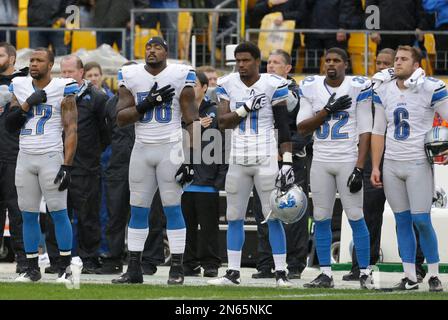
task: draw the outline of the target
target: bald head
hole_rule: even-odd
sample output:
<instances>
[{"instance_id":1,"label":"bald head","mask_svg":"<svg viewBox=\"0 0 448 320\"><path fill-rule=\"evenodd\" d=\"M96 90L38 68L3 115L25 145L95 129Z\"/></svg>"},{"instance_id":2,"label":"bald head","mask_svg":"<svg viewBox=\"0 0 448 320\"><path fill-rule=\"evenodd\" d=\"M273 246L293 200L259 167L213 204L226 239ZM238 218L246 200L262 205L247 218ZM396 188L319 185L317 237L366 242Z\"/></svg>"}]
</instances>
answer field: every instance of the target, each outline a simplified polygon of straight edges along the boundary
<instances>
[{"instance_id":1,"label":"bald head","mask_svg":"<svg viewBox=\"0 0 448 320\"><path fill-rule=\"evenodd\" d=\"M83 63L81 59L77 56L73 55L70 55L63 58L62 59L60 65L62 77L67 78L73 78L79 85L82 84L83 80L84 71L83 67Z\"/></svg>"}]
</instances>

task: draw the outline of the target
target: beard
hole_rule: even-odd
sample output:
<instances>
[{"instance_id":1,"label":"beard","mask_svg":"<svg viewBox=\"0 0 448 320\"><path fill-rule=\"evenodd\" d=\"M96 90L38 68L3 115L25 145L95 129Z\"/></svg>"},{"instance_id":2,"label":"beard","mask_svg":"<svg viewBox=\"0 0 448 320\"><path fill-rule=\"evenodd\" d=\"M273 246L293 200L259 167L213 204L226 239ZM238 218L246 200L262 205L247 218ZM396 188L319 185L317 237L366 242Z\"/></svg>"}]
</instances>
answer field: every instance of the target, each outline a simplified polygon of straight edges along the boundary
<instances>
[{"instance_id":1,"label":"beard","mask_svg":"<svg viewBox=\"0 0 448 320\"><path fill-rule=\"evenodd\" d=\"M5 72L10 66L10 64L8 63L4 63L6 64L0 65L0 74Z\"/></svg>"}]
</instances>

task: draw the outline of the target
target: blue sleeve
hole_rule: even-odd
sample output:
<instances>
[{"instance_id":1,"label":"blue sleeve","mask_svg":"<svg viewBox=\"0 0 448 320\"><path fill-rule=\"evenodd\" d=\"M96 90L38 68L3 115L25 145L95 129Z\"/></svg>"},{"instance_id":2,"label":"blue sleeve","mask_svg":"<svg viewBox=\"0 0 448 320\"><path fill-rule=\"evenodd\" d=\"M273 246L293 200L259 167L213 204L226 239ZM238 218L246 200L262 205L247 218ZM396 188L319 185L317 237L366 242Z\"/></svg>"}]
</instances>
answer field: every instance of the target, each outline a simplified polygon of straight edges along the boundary
<instances>
[{"instance_id":1,"label":"blue sleeve","mask_svg":"<svg viewBox=\"0 0 448 320\"><path fill-rule=\"evenodd\" d=\"M357 102L360 102L371 99L372 97L372 91L370 87L361 91L357 98Z\"/></svg>"},{"instance_id":2,"label":"blue sleeve","mask_svg":"<svg viewBox=\"0 0 448 320\"><path fill-rule=\"evenodd\" d=\"M276 89L274 93L272 98L272 102L280 101L288 98L288 86L289 85L285 84Z\"/></svg>"},{"instance_id":3,"label":"blue sleeve","mask_svg":"<svg viewBox=\"0 0 448 320\"><path fill-rule=\"evenodd\" d=\"M215 92L216 92L217 97L221 99L221 98L226 100L230 100L229 96L225 89L224 88L224 87L218 85Z\"/></svg>"},{"instance_id":4,"label":"blue sleeve","mask_svg":"<svg viewBox=\"0 0 448 320\"><path fill-rule=\"evenodd\" d=\"M196 74L194 70L190 70L187 75L185 82L185 84L192 85L194 86L196 81Z\"/></svg>"},{"instance_id":5,"label":"blue sleeve","mask_svg":"<svg viewBox=\"0 0 448 320\"><path fill-rule=\"evenodd\" d=\"M14 87L12 82L11 82L8 88L9 90L9 92L14 93Z\"/></svg>"},{"instance_id":6,"label":"blue sleeve","mask_svg":"<svg viewBox=\"0 0 448 320\"><path fill-rule=\"evenodd\" d=\"M441 87L434 91L431 101L431 106L432 106L438 102L439 102L447 98L448 95L447 90L445 85L442 87Z\"/></svg>"},{"instance_id":7,"label":"blue sleeve","mask_svg":"<svg viewBox=\"0 0 448 320\"><path fill-rule=\"evenodd\" d=\"M383 104L379 96L376 92L373 92L373 103L376 104L383 105Z\"/></svg>"}]
</instances>

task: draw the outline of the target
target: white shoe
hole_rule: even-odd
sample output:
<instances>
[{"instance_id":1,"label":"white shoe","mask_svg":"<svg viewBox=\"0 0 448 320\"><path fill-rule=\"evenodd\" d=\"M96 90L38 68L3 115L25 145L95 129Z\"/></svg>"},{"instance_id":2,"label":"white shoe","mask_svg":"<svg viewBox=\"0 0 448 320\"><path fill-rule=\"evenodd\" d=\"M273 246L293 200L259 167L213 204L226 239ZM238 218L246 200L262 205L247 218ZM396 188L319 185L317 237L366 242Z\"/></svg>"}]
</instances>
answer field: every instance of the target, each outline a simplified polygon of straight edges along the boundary
<instances>
[{"instance_id":1,"label":"white shoe","mask_svg":"<svg viewBox=\"0 0 448 320\"><path fill-rule=\"evenodd\" d=\"M240 280L240 272L235 270L227 270L225 275L222 277L215 279L207 281L207 283L211 285L222 286L226 286L239 285L241 281Z\"/></svg>"},{"instance_id":2,"label":"white shoe","mask_svg":"<svg viewBox=\"0 0 448 320\"><path fill-rule=\"evenodd\" d=\"M276 286L279 287L287 288L292 286L293 285L289 280L286 274L286 271L275 271L276 282Z\"/></svg>"}]
</instances>

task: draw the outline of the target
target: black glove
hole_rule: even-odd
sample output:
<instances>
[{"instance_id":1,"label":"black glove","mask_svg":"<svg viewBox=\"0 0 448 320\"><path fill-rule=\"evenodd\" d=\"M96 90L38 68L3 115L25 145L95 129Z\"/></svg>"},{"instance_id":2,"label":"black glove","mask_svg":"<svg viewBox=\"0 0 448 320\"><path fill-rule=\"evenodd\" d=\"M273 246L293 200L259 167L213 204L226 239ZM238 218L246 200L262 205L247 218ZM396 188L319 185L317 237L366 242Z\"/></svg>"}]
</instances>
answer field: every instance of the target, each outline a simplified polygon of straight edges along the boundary
<instances>
[{"instance_id":1,"label":"black glove","mask_svg":"<svg viewBox=\"0 0 448 320\"><path fill-rule=\"evenodd\" d=\"M329 113L327 114L332 114L332 113L350 108L352 101L351 97L347 95L342 96L336 99L334 98L336 94L337 93L333 93L329 99L325 107L323 108Z\"/></svg>"},{"instance_id":2,"label":"black glove","mask_svg":"<svg viewBox=\"0 0 448 320\"><path fill-rule=\"evenodd\" d=\"M193 165L191 164L182 164L180 168L176 171L175 177L176 181L182 186L183 186L188 183L192 182L194 174Z\"/></svg>"},{"instance_id":3,"label":"black glove","mask_svg":"<svg viewBox=\"0 0 448 320\"><path fill-rule=\"evenodd\" d=\"M29 96L26 100L27 104L31 107L37 105L41 103L45 103L47 100L47 96L45 91L43 90L36 90L34 93Z\"/></svg>"},{"instance_id":4,"label":"black glove","mask_svg":"<svg viewBox=\"0 0 448 320\"><path fill-rule=\"evenodd\" d=\"M54 180L54 184L60 183L58 190L61 191L67 189L71 181L71 171L72 167L70 166L65 165L61 165L59 171Z\"/></svg>"},{"instance_id":5,"label":"black glove","mask_svg":"<svg viewBox=\"0 0 448 320\"><path fill-rule=\"evenodd\" d=\"M289 186L293 184L295 180L294 173L293 169L291 164L283 164L277 176L276 181L276 187L280 189L282 191L286 191L289 187Z\"/></svg>"},{"instance_id":6,"label":"black glove","mask_svg":"<svg viewBox=\"0 0 448 320\"><path fill-rule=\"evenodd\" d=\"M174 94L175 89L168 85L158 89L157 88L158 85L156 81L148 94L145 99L136 106L137 111L142 114L146 113L149 110L164 103L171 101Z\"/></svg>"},{"instance_id":7,"label":"black glove","mask_svg":"<svg viewBox=\"0 0 448 320\"><path fill-rule=\"evenodd\" d=\"M363 185L363 169L361 168L355 167L347 182L347 186L349 187L351 193L355 193L361 190L361 189Z\"/></svg>"}]
</instances>

